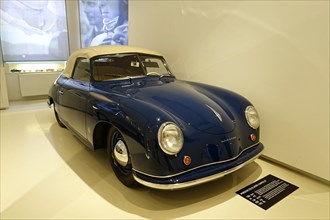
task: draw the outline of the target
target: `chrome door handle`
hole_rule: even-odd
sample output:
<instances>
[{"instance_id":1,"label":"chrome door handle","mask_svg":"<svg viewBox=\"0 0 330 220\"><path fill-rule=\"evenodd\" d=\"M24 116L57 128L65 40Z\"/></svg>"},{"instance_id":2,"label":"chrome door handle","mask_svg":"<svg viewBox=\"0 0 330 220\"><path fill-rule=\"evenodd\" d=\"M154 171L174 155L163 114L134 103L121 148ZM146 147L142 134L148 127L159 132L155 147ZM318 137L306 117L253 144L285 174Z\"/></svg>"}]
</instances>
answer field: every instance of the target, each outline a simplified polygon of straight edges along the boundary
<instances>
[{"instance_id":1,"label":"chrome door handle","mask_svg":"<svg viewBox=\"0 0 330 220\"><path fill-rule=\"evenodd\" d=\"M59 91L59 94L62 95L65 93L63 91Z\"/></svg>"}]
</instances>

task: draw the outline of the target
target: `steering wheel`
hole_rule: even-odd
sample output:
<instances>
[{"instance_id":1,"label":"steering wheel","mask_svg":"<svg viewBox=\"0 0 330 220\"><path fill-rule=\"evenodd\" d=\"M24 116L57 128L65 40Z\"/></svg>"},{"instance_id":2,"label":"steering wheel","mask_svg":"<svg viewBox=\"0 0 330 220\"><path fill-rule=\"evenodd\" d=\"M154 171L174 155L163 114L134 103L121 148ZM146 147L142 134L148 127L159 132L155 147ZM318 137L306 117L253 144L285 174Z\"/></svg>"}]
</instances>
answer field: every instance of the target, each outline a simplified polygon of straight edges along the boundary
<instances>
[{"instance_id":1,"label":"steering wheel","mask_svg":"<svg viewBox=\"0 0 330 220\"><path fill-rule=\"evenodd\" d=\"M155 75L157 76L161 76L163 75L157 72L149 72L148 71L147 76Z\"/></svg>"}]
</instances>

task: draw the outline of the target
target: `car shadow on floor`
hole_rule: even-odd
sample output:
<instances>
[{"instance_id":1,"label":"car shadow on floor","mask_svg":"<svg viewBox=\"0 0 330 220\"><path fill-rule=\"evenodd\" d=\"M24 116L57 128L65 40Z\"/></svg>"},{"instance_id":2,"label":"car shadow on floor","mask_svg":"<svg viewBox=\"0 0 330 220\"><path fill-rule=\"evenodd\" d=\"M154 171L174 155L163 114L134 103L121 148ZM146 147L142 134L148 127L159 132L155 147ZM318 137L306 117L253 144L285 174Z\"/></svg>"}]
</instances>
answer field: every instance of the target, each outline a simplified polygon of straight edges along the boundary
<instances>
[{"instance_id":1,"label":"car shadow on floor","mask_svg":"<svg viewBox=\"0 0 330 220\"><path fill-rule=\"evenodd\" d=\"M47 137L58 154L65 162L87 185L108 202L122 210L149 219L178 218L202 211L221 204L231 199L236 196L235 192L257 180L260 176L262 169L255 161L237 171L217 180L190 188L173 191L166 191L151 189L143 186L136 188L128 188L120 183L113 172L108 161L106 150L102 149L93 152L78 140L71 132L66 129L61 128L55 123L50 126L49 131L45 131Z\"/></svg>"}]
</instances>

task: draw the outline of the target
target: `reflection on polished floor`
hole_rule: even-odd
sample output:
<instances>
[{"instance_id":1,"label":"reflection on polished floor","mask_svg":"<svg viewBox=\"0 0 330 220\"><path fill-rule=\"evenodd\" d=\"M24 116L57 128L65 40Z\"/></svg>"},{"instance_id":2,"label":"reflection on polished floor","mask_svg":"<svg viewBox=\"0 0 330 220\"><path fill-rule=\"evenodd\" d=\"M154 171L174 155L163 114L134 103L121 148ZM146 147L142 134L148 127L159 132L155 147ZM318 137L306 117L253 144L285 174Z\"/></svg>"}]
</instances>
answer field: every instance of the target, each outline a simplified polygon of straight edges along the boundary
<instances>
[{"instance_id":1,"label":"reflection on polished floor","mask_svg":"<svg viewBox=\"0 0 330 220\"><path fill-rule=\"evenodd\" d=\"M176 191L162 191L145 188L129 189L122 185L116 178L107 161L106 152L102 150L93 152L88 149L71 134L68 130L60 128L55 121L52 110L47 107L45 100L11 103L11 107L7 110L1 110L1 219L71 219L167 219L171 218L182 219L329 219L329 186L261 159L259 159L247 166L218 180L192 188ZM274 175L299 187L300 188L269 209L264 210L234 193L268 174Z\"/></svg>"}]
</instances>

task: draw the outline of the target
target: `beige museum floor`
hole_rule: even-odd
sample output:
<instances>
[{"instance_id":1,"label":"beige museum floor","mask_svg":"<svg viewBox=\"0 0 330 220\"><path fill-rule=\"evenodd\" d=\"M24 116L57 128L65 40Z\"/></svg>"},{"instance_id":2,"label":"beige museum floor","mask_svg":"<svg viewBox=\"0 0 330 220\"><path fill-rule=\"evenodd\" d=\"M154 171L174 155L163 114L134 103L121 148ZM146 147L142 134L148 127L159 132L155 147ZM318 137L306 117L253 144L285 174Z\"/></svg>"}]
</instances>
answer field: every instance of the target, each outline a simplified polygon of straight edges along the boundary
<instances>
[{"instance_id":1,"label":"beige museum floor","mask_svg":"<svg viewBox=\"0 0 330 220\"><path fill-rule=\"evenodd\" d=\"M1 110L1 219L115 219L167 219L171 218L180 219L329 219L329 186L314 180L263 160L259 159L238 171L213 182L180 191L162 191L154 190L143 187L136 189L129 189L119 183L107 162L104 150L93 152L89 150L66 129L61 129L55 122L52 111L43 101L13 102L8 110ZM269 209L264 210L235 194L236 191L269 174L274 175L299 187L300 188Z\"/></svg>"}]
</instances>

